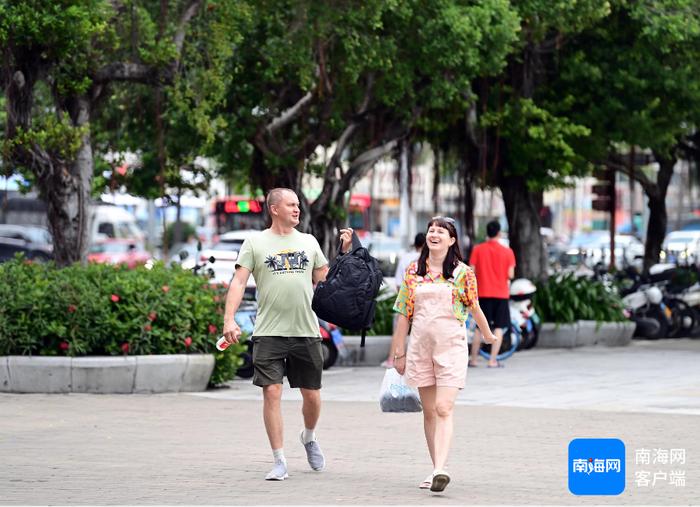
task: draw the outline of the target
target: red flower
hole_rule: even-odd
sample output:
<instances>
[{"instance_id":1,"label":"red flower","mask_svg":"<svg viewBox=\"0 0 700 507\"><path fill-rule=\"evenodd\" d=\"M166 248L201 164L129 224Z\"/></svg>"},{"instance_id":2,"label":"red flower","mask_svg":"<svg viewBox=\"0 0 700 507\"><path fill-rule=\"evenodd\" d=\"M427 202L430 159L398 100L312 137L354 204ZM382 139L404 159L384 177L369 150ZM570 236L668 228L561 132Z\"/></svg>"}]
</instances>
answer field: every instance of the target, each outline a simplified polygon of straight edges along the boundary
<instances>
[{"instance_id":1,"label":"red flower","mask_svg":"<svg viewBox=\"0 0 700 507\"><path fill-rule=\"evenodd\" d=\"M213 298L215 302L219 302L220 300L220 296L216 295L215 294L214 298Z\"/></svg>"},{"instance_id":2,"label":"red flower","mask_svg":"<svg viewBox=\"0 0 700 507\"><path fill-rule=\"evenodd\" d=\"M217 331L217 326L213 325L214 324L209 324L208 326L208 330L210 334L215 334Z\"/></svg>"},{"instance_id":3,"label":"red flower","mask_svg":"<svg viewBox=\"0 0 700 507\"><path fill-rule=\"evenodd\" d=\"M112 294L110 298L112 302L114 302L115 303L120 301L120 297L118 295L114 294Z\"/></svg>"},{"instance_id":4,"label":"red flower","mask_svg":"<svg viewBox=\"0 0 700 507\"><path fill-rule=\"evenodd\" d=\"M144 329L146 332L150 332L152 330L152 326L150 324L146 324L144 327Z\"/></svg>"},{"instance_id":5,"label":"red flower","mask_svg":"<svg viewBox=\"0 0 700 507\"><path fill-rule=\"evenodd\" d=\"M157 316L156 312L150 312L148 316L148 321L149 319L152 323L155 319L156 321Z\"/></svg>"},{"instance_id":6,"label":"red flower","mask_svg":"<svg viewBox=\"0 0 700 507\"><path fill-rule=\"evenodd\" d=\"M69 305L67 311L70 313L74 313L77 309L78 308L74 305L73 304Z\"/></svg>"},{"instance_id":7,"label":"red flower","mask_svg":"<svg viewBox=\"0 0 700 507\"><path fill-rule=\"evenodd\" d=\"M70 346L68 342L67 342L64 341L59 344L59 348L63 351L67 351L68 350Z\"/></svg>"},{"instance_id":8,"label":"red flower","mask_svg":"<svg viewBox=\"0 0 700 507\"><path fill-rule=\"evenodd\" d=\"M169 286L165 285L163 287L162 285L162 290L165 294L166 293L170 290Z\"/></svg>"},{"instance_id":9,"label":"red flower","mask_svg":"<svg viewBox=\"0 0 700 507\"><path fill-rule=\"evenodd\" d=\"M128 342L126 342L121 345L121 349L126 355L129 351L130 347Z\"/></svg>"},{"instance_id":10,"label":"red flower","mask_svg":"<svg viewBox=\"0 0 700 507\"><path fill-rule=\"evenodd\" d=\"M192 342L192 338L188 336L188 337L185 338L184 342L185 346L189 348L191 346Z\"/></svg>"}]
</instances>

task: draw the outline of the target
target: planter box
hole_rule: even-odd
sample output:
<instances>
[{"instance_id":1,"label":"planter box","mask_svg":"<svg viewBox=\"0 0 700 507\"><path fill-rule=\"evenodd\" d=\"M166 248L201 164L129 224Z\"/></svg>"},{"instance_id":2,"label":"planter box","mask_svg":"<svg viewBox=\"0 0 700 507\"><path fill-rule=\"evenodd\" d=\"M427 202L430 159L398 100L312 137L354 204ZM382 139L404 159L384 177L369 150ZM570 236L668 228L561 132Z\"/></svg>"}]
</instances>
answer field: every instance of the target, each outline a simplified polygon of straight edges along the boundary
<instances>
[{"instance_id":1,"label":"planter box","mask_svg":"<svg viewBox=\"0 0 700 507\"><path fill-rule=\"evenodd\" d=\"M540 348L571 348L576 346L576 337L578 329L578 324L565 324L543 323L540 329L537 344L536 346Z\"/></svg>"},{"instance_id":2,"label":"planter box","mask_svg":"<svg viewBox=\"0 0 700 507\"><path fill-rule=\"evenodd\" d=\"M537 347L544 348L571 348L583 346L601 345L608 346L624 346L630 343L636 326L634 322L603 322L599 323L595 321L578 321L573 324L565 324L543 323L540 332Z\"/></svg>"},{"instance_id":3,"label":"planter box","mask_svg":"<svg viewBox=\"0 0 700 507\"><path fill-rule=\"evenodd\" d=\"M97 393L104 394L127 393L155 393L205 390L213 371L215 361L213 354L169 355L127 356L123 357L107 356L75 357L15 356L0 357L0 392L33 393Z\"/></svg>"},{"instance_id":4,"label":"planter box","mask_svg":"<svg viewBox=\"0 0 700 507\"><path fill-rule=\"evenodd\" d=\"M123 357L77 357L72 359L72 392L105 394L112 393L134 393L134 383L136 371L136 356L125 356Z\"/></svg>"},{"instance_id":5,"label":"planter box","mask_svg":"<svg viewBox=\"0 0 700 507\"><path fill-rule=\"evenodd\" d=\"M579 327L577 335L576 346L600 345L611 346L620 346L629 345L636 326L635 322L605 322L599 323L595 321L578 321Z\"/></svg>"}]
</instances>

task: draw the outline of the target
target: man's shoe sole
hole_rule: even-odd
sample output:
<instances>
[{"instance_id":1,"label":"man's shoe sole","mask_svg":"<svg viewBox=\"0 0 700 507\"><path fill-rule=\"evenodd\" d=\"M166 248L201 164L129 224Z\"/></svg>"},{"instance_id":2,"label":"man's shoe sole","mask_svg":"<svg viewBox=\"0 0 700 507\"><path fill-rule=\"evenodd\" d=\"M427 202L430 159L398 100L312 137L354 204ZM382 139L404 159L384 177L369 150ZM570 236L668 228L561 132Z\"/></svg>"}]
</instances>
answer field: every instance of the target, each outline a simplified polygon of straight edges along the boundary
<instances>
[{"instance_id":1,"label":"man's shoe sole","mask_svg":"<svg viewBox=\"0 0 700 507\"><path fill-rule=\"evenodd\" d=\"M285 475L280 478L281 477L266 477L265 480L272 481L281 481L286 479L290 476L287 474L285 474Z\"/></svg>"}]
</instances>

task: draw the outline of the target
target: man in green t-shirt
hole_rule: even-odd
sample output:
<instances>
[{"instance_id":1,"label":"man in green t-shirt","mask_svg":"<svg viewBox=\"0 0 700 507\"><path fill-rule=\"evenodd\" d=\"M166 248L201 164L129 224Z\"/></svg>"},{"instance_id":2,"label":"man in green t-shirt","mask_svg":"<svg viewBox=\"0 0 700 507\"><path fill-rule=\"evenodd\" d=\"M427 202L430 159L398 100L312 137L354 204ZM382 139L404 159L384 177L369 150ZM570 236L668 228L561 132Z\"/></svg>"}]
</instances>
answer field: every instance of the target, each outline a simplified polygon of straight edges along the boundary
<instances>
[{"instance_id":1,"label":"man in green t-shirt","mask_svg":"<svg viewBox=\"0 0 700 507\"><path fill-rule=\"evenodd\" d=\"M318 320L311 307L314 283L325 280L328 270L328 263L317 241L312 235L301 233L294 228L299 224L300 209L298 196L291 189L275 188L268 193L266 204L272 223L270 227L246 240L241 248L227 296L224 320L224 335L228 343L238 343L241 331L234 318L241 301L249 276L253 274L257 287L258 309L253 336L253 383L263 388L263 416L275 463L271 471L266 475L266 480L283 480L288 477L286 461L283 450L283 424L280 405L285 367L290 387L300 388L303 400L302 411L305 429L301 431L300 439L305 448L308 462L313 470L320 471L325 467L325 459L314 433L321 409L320 393L323 359ZM350 249L352 229L341 229L342 252Z\"/></svg>"}]
</instances>

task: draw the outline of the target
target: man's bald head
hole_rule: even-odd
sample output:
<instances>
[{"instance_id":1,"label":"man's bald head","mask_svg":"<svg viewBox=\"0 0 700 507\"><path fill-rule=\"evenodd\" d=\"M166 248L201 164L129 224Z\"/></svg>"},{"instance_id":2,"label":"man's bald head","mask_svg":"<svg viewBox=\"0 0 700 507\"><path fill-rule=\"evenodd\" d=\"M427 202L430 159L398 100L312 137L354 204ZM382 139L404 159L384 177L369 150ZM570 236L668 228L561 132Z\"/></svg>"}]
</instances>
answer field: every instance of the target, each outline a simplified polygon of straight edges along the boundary
<instances>
[{"instance_id":1,"label":"man's bald head","mask_svg":"<svg viewBox=\"0 0 700 507\"><path fill-rule=\"evenodd\" d=\"M271 212L270 208L274 205L278 205L282 199L285 195L285 193L289 193L296 197L296 193L292 189L279 187L281 188L275 188L269 191L266 198L266 205L269 213Z\"/></svg>"}]
</instances>

